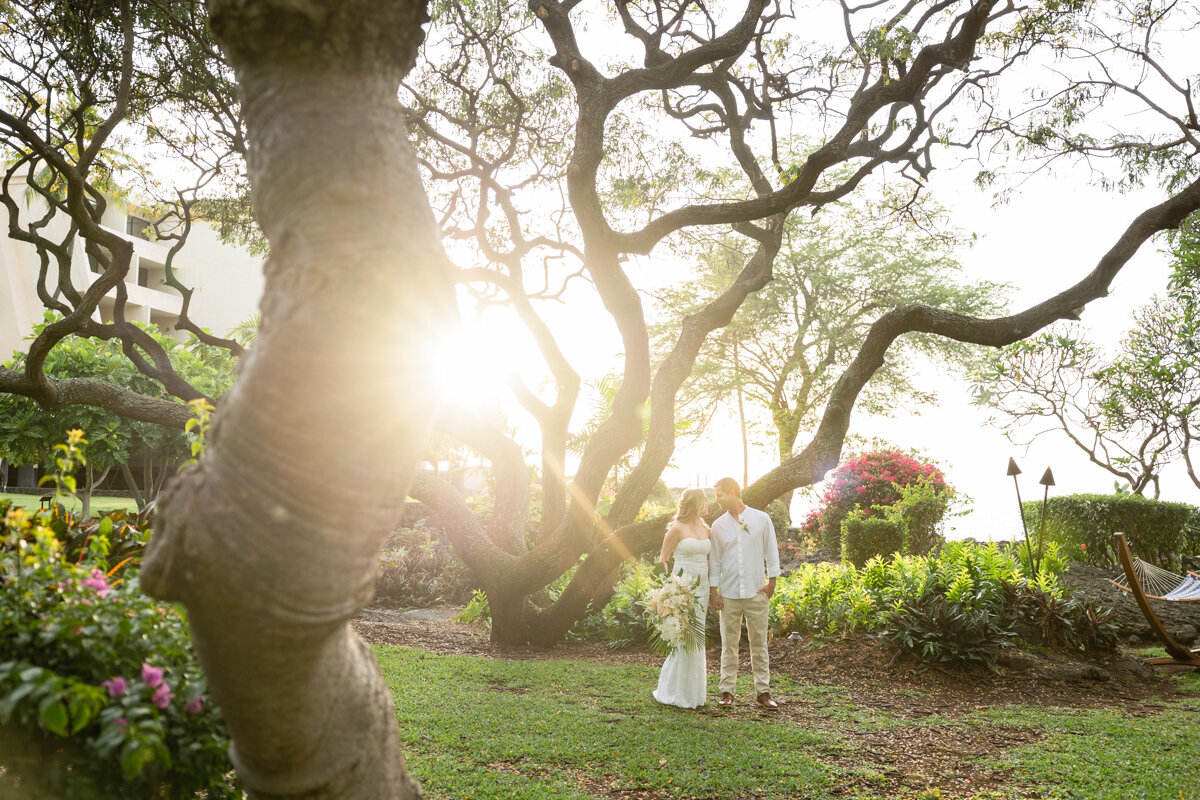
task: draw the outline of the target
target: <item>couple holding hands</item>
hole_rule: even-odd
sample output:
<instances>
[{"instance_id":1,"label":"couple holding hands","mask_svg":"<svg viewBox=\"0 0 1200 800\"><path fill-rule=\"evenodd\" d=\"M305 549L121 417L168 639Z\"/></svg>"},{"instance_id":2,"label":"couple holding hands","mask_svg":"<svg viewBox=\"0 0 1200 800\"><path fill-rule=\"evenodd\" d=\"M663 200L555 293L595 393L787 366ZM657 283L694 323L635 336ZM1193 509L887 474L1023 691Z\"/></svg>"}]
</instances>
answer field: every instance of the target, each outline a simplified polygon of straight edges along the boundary
<instances>
[{"instance_id":1,"label":"couple holding hands","mask_svg":"<svg viewBox=\"0 0 1200 800\"><path fill-rule=\"evenodd\" d=\"M744 505L739 484L733 478L722 478L714 485L716 502L726 511L709 528L702 516L708 505L703 489L689 489L682 494L675 517L669 525L660 555L662 564L673 558L672 574L681 574L697 583L698 613L702 621L709 605L720 612L721 650L718 706L733 706L737 678L742 619L746 620L756 703L766 710L778 709L778 703L771 698L767 641L769 606L781 568L775 529L767 513ZM659 703L694 709L705 704L707 689L705 648L683 646L672 649L663 666L654 696Z\"/></svg>"}]
</instances>

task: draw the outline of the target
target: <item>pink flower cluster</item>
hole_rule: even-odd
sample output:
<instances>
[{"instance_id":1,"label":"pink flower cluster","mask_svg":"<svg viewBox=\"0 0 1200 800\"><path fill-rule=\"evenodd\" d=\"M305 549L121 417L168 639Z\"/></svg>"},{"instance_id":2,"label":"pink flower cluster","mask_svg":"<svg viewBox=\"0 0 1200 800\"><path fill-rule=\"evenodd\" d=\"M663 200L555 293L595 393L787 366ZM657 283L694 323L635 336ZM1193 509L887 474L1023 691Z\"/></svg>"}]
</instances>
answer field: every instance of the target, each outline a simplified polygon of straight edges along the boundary
<instances>
[{"instance_id":1,"label":"pink flower cluster","mask_svg":"<svg viewBox=\"0 0 1200 800\"><path fill-rule=\"evenodd\" d=\"M106 598L111 590L111 586L107 583L105 573L98 568L94 568L91 572L89 577L84 579L80 582L82 586L93 590L102 598Z\"/></svg>"},{"instance_id":2,"label":"pink flower cluster","mask_svg":"<svg viewBox=\"0 0 1200 800\"><path fill-rule=\"evenodd\" d=\"M154 690L150 701L160 709L166 709L173 697L173 692L164 679L165 669L143 662L141 670L141 680L149 688ZM129 689L128 682L123 676L116 676L101 683L101 687L107 690L110 698L118 698L124 696ZM203 706L203 696L197 696L184 704L184 709L190 714L196 714L200 712Z\"/></svg>"},{"instance_id":3,"label":"pink flower cluster","mask_svg":"<svg viewBox=\"0 0 1200 800\"><path fill-rule=\"evenodd\" d=\"M161 709L165 709L172 698L172 692L170 688L163 680L164 668L155 667L147 663L142 664L142 681L149 687L155 689L152 699L153 703Z\"/></svg>"},{"instance_id":4,"label":"pink flower cluster","mask_svg":"<svg viewBox=\"0 0 1200 800\"><path fill-rule=\"evenodd\" d=\"M816 534L827 520L842 520L852 509L859 508L870 514L872 506L889 506L901 499L898 488L922 481L928 482L937 492L947 488L944 472L937 467L897 451L875 451L848 460L830 475L820 505L809 513L801 527L807 534Z\"/></svg>"}]
</instances>

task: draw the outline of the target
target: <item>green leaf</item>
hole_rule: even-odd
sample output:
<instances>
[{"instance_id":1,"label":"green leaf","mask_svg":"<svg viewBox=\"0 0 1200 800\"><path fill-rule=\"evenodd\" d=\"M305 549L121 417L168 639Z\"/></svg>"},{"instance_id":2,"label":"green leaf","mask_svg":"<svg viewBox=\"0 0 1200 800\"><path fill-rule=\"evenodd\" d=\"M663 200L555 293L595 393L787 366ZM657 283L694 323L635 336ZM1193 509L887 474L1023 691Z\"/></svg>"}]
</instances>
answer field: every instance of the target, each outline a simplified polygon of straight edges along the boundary
<instances>
[{"instance_id":1,"label":"green leaf","mask_svg":"<svg viewBox=\"0 0 1200 800\"><path fill-rule=\"evenodd\" d=\"M122 749L120 762L123 773L127 779L136 778L141 772L153 759L153 749L145 742L138 739L129 739Z\"/></svg>"},{"instance_id":2,"label":"green leaf","mask_svg":"<svg viewBox=\"0 0 1200 800\"><path fill-rule=\"evenodd\" d=\"M50 732L60 736L66 736L68 732L68 714L66 706L56 698L47 698L50 702L44 701L40 709L39 720L42 727Z\"/></svg>"}]
</instances>

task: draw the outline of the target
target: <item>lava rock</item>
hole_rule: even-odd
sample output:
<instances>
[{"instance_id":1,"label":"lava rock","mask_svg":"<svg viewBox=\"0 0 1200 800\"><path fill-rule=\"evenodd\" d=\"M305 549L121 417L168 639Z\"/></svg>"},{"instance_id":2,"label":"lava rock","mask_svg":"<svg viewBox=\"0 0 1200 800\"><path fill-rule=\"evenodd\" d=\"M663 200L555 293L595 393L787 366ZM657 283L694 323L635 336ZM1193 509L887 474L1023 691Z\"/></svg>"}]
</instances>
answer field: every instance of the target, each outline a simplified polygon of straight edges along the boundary
<instances>
[{"instance_id":1,"label":"lava rock","mask_svg":"<svg viewBox=\"0 0 1200 800\"><path fill-rule=\"evenodd\" d=\"M1049 671L1052 676L1066 681L1083 682L1101 682L1110 680L1113 676L1108 671L1094 664L1080 663L1068 663L1056 666Z\"/></svg>"},{"instance_id":2,"label":"lava rock","mask_svg":"<svg viewBox=\"0 0 1200 800\"><path fill-rule=\"evenodd\" d=\"M1153 670L1141 660L1132 658L1126 658L1108 665L1110 671L1119 675L1125 675L1130 677L1144 680L1149 679L1154 676Z\"/></svg>"}]
</instances>

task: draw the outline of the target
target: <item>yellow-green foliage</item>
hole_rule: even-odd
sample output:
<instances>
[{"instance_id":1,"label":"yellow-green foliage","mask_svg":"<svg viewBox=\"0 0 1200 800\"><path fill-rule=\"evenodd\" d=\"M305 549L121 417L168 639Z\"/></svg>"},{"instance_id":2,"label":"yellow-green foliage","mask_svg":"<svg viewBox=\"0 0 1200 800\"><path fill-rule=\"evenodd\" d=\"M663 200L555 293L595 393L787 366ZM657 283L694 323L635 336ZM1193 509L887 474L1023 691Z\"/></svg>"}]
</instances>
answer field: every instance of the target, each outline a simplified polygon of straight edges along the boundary
<instances>
[{"instance_id":1,"label":"yellow-green foliage","mask_svg":"<svg viewBox=\"0 0 1200 800\"><path fill-rule=\"evenodd\" d=\"M1044 569L1031 580L1024 565L1010 551L1002 550L994 543L986 544L947 542L937 555L873 557L859 570L850 563L806 565L780 580L772 604L772 624L775 635L786 635L794 631L825 634L847 634L860 629L876 630L888 615L932 589L965 609L994 608L1004 603L1007 587L1026 586L1058 599L1063 591L1056 577L1063 561L1056 557L1043 557Z\"/></svg>"}]
</instances>

